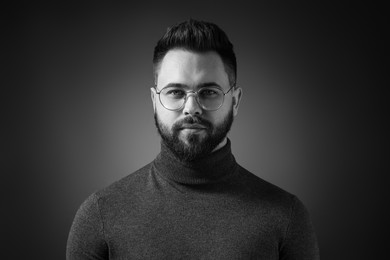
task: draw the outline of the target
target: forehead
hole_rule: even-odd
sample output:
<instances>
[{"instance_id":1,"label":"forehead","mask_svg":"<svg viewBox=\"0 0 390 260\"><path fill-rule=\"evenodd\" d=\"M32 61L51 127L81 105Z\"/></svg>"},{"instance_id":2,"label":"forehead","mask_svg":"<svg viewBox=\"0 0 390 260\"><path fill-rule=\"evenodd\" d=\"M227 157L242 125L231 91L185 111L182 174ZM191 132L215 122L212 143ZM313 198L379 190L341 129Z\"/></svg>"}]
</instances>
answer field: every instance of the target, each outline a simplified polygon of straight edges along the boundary
<instances>
[{"instance_id":1,"label":"forehead","mask_svg":"<svg viewBox=\"0 0 390 260\"><path fill-rule=\"evenodd\" d=\"M190 86L198 85L207 82L214 82L221 86L226 86L227 88L229 84L228 75L225 70L222 60L216 52L212 52L198 53L181 49L174 49L167 52L160 65L157 81L157 85L163 87L168 84L175 83L184 84Z\"/></svg>"}]
</instances>

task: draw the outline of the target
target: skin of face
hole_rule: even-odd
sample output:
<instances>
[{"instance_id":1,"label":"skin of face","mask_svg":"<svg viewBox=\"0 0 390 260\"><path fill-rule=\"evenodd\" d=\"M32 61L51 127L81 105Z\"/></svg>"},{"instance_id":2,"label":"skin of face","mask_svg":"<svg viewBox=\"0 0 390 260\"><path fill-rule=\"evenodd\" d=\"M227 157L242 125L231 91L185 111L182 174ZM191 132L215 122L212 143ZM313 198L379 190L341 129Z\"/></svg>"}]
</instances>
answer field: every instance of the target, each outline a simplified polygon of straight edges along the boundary
<instances>
[{"instance_id":1,"label":"skin of face","mask_svg":"<svg viewBox=\"0 0 390 260\"><path fill-rule=\"evenodd\" d=\"M169 84L181 84L186 91L192 90L195 91L204 83L215 83L221 87L225 93L230 89L229 79L222 60L216 52L211 52L199 53L181 49L174 49L167 52L160 64L158 74L156 81L156 88L159 91ZM176 111L172 111L167 109L162 106L155 88L151 88L151 95L154 111L166 127L170 129L175 122L191 115L196 115L210 122L214 125L221 124L231 109L235 117L237 115L242 93L242 88L231 89L229 93L225 95L224 102L220 109L213 111L204 110L197 102L195 95L189 95L183 109ZM205 138L206 132L200 129L182 129L179 135L180 140L187 144L187 138L189 134L197 134L201 138ZM221 148L227 143L226 137L214 150Z\"/></svg>"}]
</instances>

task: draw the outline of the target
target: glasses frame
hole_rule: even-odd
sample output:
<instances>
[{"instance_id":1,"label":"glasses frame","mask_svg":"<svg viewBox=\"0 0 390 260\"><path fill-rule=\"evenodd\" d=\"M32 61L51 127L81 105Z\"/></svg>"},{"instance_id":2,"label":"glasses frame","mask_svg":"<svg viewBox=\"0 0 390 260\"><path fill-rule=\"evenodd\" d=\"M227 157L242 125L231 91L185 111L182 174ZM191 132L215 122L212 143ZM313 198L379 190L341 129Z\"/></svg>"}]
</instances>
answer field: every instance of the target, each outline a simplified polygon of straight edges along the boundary
<instances>
[{"instance_id":1,"label":"glasses frame","mask_svg":"<svg viewBox=\"0 0 390 260\"><path fill-rule=\"evenodd\" d=\"M161 92L165 89L169 87L169 86L163 88L159 91L157 90L157 86L155 86L156 94L158 94L159 96L159 100L162 106L166 109L172 111L178 111L182 109L185 105L187 101L189 95L193 94L196 98L196 100L199 106L203 109L207 111L215 111L221 108L224 102L225 95L231 91L235 86L231 86L227 92L224 92L222 88L218 87L213 87L221 90L223 94L223 98L221 103L218 108L214 109L208 109L203 106L200 102L199 99L198 92L205 88L210 88L208 87L201 88L196 91L191 90L187 91L185 91L186 93L183 104L178 108L176 109L171 109L166 107L161 100Z\"/></svg>"}]
</instances>

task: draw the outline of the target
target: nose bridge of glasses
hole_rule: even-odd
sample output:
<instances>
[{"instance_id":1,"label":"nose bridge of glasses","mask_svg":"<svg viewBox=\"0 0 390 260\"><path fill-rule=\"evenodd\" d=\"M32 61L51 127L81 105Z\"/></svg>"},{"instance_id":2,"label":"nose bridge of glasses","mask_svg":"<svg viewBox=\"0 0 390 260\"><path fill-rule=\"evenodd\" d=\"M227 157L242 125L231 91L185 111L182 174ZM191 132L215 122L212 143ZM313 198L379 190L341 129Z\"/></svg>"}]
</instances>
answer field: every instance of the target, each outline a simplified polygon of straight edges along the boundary
<instances>
[{"instance_id":1,"label":"nose bridge of glasses","mask_svg":"<svg viewBox=\"0 0 390 260\"><path fill-rule=\"evenodd\" d=\"M200 105L199 100L198 92L197 91L189 90L191 91L186 91L186 96L184 98L184 104L182 105L186 105L188 103L189 99L192 96L193 97L196 104L199 105ZM193 101L192 103L194 103Z\"/></svg>"},{"instance_id":2,"label":"nose bridge of glasses","mask_svg":"<svg viewBox=\"0 0 390 260\"><path fill-rule=\"evenodd\" d=\"M194 96L197 100L198 96L198 91L190 90L188 91L186 91L186 97L184 98L188 99L190 96Z\"/></svg>"}]
</instances>

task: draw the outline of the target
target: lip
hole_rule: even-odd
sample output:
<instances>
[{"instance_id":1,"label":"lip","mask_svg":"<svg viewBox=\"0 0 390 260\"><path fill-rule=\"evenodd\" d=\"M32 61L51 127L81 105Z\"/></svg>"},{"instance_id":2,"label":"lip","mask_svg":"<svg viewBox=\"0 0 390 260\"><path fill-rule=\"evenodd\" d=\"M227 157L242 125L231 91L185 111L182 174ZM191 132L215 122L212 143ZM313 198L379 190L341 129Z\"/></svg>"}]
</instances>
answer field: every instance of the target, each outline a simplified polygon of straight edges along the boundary
<instances>
[{"instance_id":1,"label":"lip","mask_svg":"<svg viewBox=\"0 0 390 260\"><path fill-rule=\"evenodd\" d=\"M180 128L183 129L198 129L196 130L202 129L206 129L206 127L202 125L198 124L185 124Z\"/></svg>"}]
</instances>

